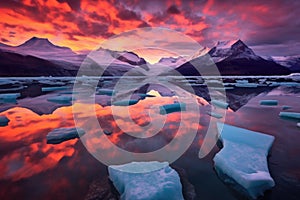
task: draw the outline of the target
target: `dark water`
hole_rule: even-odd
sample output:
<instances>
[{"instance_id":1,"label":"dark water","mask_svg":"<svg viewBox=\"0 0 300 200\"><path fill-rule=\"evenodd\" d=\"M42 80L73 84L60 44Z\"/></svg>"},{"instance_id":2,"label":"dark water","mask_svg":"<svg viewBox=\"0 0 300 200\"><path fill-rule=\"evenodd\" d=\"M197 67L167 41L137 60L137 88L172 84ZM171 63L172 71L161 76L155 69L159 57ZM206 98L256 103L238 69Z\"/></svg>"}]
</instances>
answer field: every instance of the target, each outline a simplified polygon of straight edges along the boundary
<instances>
[{"instance_id":1,"label":"dark water","mask_svg":"<svg viewBox=\"0 0 300 200\"><path fill-rule=\"evenodd\" d=\"M0 199L84 199L93 180L98 179L104 179L107 175L107 167L92 156L79 139L70 140L56 145L46 144L46 134L56 128L74 126L72 106L65 106L58 108L52 113L39 115L27 108L13 106L0 114L8 117L10 121L8 125L0 128ZM288 105L293 107L287 111L300 112L300 93L294 88L279 87L267 94L263 93L255 97L235 112L229 111L226 116L226 123L275 136L275 141L273 145L269 159L269 166L270 172L276 184L272 190L267 192L262 199L300 199L300 129L296 125L297 121L283 119L279 117L279 113L282 109L282 105ZM182 137L192 129L198 129L197 135L187 151L176 161L171 165L186 169L189 181L195 186L198 199L243 199L243 197L222 182L215 173L212 159L219 150L217 146L203 159L198 159L198 153L211 118L205 114L210 105L199 105L201 116L199 124L183 124L191 129L183 130ZM176 134L178 122L181 118L180 113L173 113L168 115L165 126L160 133L161 137L153 137L151 142L145 143L142 139L133 141L123 135L126 130L120 130L111 116L110 106L103 107L96 104L96 112L99 121L104 127L109 128L114 132L111 136L107 136L112 143L132 151L152 150L168 144ZM130 107L130 114L136 123L143 126L149 122L149 114L140 111L150 109L150 106L170 103L174 102L174 97L152 97L141 101L137 104ZM260 106L259 101L263 99L274 99L279 100L279 106ZM126 119L122 118L122 113L118 113L120 123L127 123ZM192 112L187 111L183 115L194 117ZM97 140L91 145L106 145Z\"/></svg>"}]
</instances>

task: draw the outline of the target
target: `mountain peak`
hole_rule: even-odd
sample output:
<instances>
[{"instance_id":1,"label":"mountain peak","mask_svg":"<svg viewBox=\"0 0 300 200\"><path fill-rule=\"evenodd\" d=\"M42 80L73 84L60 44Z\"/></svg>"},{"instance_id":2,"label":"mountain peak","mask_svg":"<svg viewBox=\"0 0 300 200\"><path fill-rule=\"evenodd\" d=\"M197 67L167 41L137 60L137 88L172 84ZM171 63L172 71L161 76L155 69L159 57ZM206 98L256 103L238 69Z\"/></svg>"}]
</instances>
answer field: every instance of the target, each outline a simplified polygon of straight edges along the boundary
<instances>
[{"instance_id":1,"label":"mountain peak","mask_svg":"<svg viewBox=\"0 0 300 200\"><path fill-rule=\"evenodd\" d=\"M218 62L230 57L235 57L251 59L260 59L260 57L255 54L252 49L251 49L240 39L236 39L238 40L226 41L222 41L218 42L216 46L212 48L209 52L209 54L213 59L216 62Z\"/></svg>"}]
</instances>

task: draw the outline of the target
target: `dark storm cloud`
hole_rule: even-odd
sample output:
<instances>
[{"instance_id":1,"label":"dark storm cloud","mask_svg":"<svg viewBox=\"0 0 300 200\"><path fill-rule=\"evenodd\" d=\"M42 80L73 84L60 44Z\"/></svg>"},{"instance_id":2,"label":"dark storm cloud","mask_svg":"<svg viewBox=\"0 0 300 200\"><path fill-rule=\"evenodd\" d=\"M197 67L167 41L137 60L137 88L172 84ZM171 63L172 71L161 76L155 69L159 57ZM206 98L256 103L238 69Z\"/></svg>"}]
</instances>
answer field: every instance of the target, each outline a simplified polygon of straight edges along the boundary
<instances>
[{"instance_id":1,"label":"dark storm cloud","mask_svg":"<svg viewBox=\"0 0 300 200\"><path fill-rule=\"evenodd\" d=\"M69 6L71 9L76 11L80 10L81 2L81 0L56 0L61 3L62 3L66 2Z\"/></svg>"},{"instance_id":2,"label":"dark storm cloud","mask_svg":"<svg viewBox=\"0 0 300 200\"><path fill-rule=\"evenodd\" d=\"M167 10L167 13L170 14L180 14L181 13L177 6L175 5L170 6Z\"/></svg>"},{"instance_id":3,"label":"dark storm cloud","mask_svg":"<svg viewBox=\"0 0 300 200\"><path fill-rule=\"evenodd\" d=\"M127 9L122 7L120 7L118 13L117 12L117 17L123 20L137 20L137 21L141 20L141 16L137 13L132 10Z\"/></svg>"},{"instance_id":4,"label":"dark storm cloud","mask_svg":"<svg viewBox=\"0 0 300 200\"><path fill-rule=\"evenodd\" d=\"M6 42L10 42L10 41L4 38L1 38L1 42L8 43Z\"/></svg>"}]
</instances>

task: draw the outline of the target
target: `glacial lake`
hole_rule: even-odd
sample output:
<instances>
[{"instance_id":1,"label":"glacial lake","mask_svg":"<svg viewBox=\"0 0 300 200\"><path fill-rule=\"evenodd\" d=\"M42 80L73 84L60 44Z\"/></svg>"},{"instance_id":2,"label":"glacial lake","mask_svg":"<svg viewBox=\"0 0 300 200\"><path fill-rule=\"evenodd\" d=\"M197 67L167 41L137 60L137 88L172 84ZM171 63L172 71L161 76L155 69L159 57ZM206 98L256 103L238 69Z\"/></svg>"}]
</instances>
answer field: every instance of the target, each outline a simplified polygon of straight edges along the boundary
<instances>
[{"instance_id":1,"label":"glacial lake","mask_svg":"<svg viewBox=\"0 0 300 200\"><path fill-rule=\"evenodd\" d=\"M153 92L147 97L139 98L136 104L128 106L130 116L137 126L133 130L122 109L128 108L123 106L117 113L112 114L111 105L109 95L101 94L95 94L95 103L91 105L78 99L72 102L65 99L57 101L57 96L72 97L72 90L74 78L59 78L37 77L35 78L0 78L0 117L5 115L9 120L7 125L0 126L0 199L84 199L90 190L91 183L96 180L106 180L108 175L107 166L98 161L90 152L93 147L108 145L100 139L91 141L89 152L80 139L73 139L57 144L47 144L46 135L53 130L58 128L75 126L74 114L86 119L76 124L87 123L90 116L85 113L74 113L73 106L83 109L87 106L92 106L95 112L90 114L96 116L102 128L110 131L111 135L104 135L111 143L131 152L148 152L157 150L169 144L175 136L186 137L192 130L197 133L192 142L182 156L170 165L185 170L190 183L194 186L198 199L245 199L242 195L221 181L214 170L213 156L221 149L215 144L209 154L203 158L199 159L198 154L210 122L217 120L206 113L215 109L209 104L208 97L201 93L205 92L205 88L188 97L193 99L199 109L200 118L197 123L180 120L197 118L191 110L170 113L165 116L165 122L158 134L149 138L139 138L129 137L126 132L134 133L141 131L138 127L147 126L155 118L160 106L178 101L177 96L165 88L151 85L147 88ZM289 77L265 77L227 77L223 79L226 93L232 108L228 110L222 119L225 123L275 136L275 140L268 158L268 164L271 175L275 182L275 187L265 193L261 199L300 199L300 128L296 126L300 120L290 120L279 117L279 113L283 111L292 112L300 112L300 81L294 80ZM104 78L98 82L97 78L91 78L83 77L80 84L88 87L96 82L99 88L113 89L114 81L111 77ZM190 84L194 90L204 86L199 77L190 77L186 80L161 77L165 81L177 82ZM260 100L278 100L278 106L260 106ZM211 82L218 84L212 88L219 92L219 78L210 78ZM14 102L11 97L1 97L13 93L19 93ZM188 127L179 131L178 126ZM118 156L111 152L110 157ZM290 106L286 111L283 106ZM42 89L65 87L58 89ZM140 77L135 77L138 83Z\"/></svg>"}]
</instances>

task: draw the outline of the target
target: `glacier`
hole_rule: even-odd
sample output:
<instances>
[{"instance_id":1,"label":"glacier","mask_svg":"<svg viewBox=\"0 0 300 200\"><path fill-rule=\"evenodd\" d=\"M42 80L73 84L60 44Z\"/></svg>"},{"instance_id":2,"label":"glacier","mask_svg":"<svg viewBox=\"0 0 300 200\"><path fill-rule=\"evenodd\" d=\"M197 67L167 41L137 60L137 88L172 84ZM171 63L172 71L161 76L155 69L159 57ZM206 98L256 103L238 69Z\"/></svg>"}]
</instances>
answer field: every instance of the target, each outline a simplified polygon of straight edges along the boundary
<instances>
[{"instance_id":1,"label":"glacier","mask_svg":"<svg viewBox=\"0 0 300 200\"><path fill-rule=\"evenodd\" d=\"M264 193L264 191L273 187L275 183L269 173L267 161L267 156L275 138L272 136L257 132L221 123L218 123L217 126L223 146L220 152L217 153L213 159L214 161L216 171L220 178L226 183L228 183L245 195L255 199Z\"/></svg>"},{"instance_id":2,"label":"glacier","mask_svg":"<svg viewBox=\"0 0 300 200\"><path fill-rule=\"evenodd\" d=\"M164 199L173 200L183 200L182 187L178 173L170 167L168 162L163 162L151 161L149 162L133 162L122 165L112 165L108 167L109 177L120 194L121 200L166 200Z\"/></svg>"}]
</instances>

